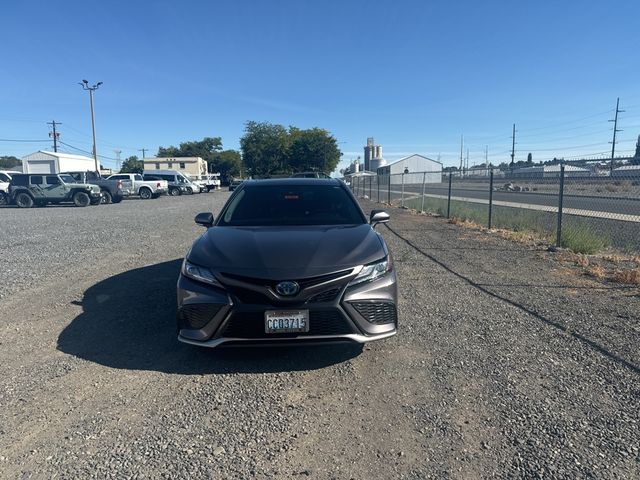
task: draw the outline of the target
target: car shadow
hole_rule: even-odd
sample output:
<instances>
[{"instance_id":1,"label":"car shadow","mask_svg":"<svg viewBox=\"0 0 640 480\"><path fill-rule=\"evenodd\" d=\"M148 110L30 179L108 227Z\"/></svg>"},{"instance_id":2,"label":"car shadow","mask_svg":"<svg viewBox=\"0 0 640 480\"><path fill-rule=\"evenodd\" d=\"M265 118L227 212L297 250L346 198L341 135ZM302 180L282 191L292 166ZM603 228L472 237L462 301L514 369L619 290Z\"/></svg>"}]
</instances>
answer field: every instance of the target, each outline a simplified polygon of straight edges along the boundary
<instances>
[{"instance_id":1,"label":"car shadow","mask_svg":"<svg viewBox=\"0 0 640 480\"><path fill-rule=\"evenodd\" d=\"M180 259L134 269L111 277L97 283L85 291L81 304L83 311L59 334L57 347L60 351L86 360L117 369L146 370L182 374L263 373L319 369L346 361L361 354L362 346L349 344L258 348L243 347L212 349L197 347L178 342L175 319L176 307L176 282L181 263Z\"/></svg>"}]
</instances>

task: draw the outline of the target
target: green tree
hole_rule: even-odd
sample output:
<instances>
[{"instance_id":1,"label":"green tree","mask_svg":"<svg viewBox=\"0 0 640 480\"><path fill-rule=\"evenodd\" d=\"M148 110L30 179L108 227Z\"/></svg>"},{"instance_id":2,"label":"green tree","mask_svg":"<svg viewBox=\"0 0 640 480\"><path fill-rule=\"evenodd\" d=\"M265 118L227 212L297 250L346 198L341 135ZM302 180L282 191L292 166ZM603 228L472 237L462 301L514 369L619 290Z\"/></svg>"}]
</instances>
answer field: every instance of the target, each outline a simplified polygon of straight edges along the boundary
<instances>
[{"instance_id":1,"label":"green tree","mask_svg":"<svg viewBox=\"0 0 640 480\"><path fill-rule=\"evenodd\" d=\"M331 173L336 169L342 155L337 145L336 139L326 130L318 128L314 128L305 130L301 130L295 127L289 127L289 138L288 163L293 172L316 171Z\"/></svg>"},{"instance_id":2,"label":"green tree","mask_svg":"<svg viewBox=\"0 0 640 480\"><path fill-rule=\"evenodd\" d=\"M143 160L138 159L138 157L134 155L127 158L123 163L121 168L120 173L142 173L144 168Z\"/></svg>"},{"instance_id":3,"label":"green tree","mask_svg":"<svg viewBox=\"0 0 640 480\"><path fill-rule=\"evenodd\" d=\"M243 161L248 175L257 176L262 176L273 174L291 173L292 169L288 164L289 135L285 127L265 122L248 121L245 126L245 133L240 140Z\"/></svg>"},{"instance_id":4,"label":"green tree","mask_svg":"<svg viewBox=\"0 0 640 480\"><path fill-rule=\"evenodd\" d=\"M14 156L0 156L0 169L12 169L16 167L21 167L22 163L20 159L19 159Z\"/></svg>"},{"instance_id":5,"label":"green tree","mask_svg":"<svg viewBox=\"0 0 640 480\"><path fill-rule=\"evenodd\" d=\"M241 169L241 158L239 152L232 150L222 150L223 147L221 137L206 137L202 140L198 141L189 141L180 143L179 147L172 146L166 147L159 147L157 157L202 157L207 163L209 172L219 172L222 177L226 177L238 175Z\"/></svg>"}]
</instances>

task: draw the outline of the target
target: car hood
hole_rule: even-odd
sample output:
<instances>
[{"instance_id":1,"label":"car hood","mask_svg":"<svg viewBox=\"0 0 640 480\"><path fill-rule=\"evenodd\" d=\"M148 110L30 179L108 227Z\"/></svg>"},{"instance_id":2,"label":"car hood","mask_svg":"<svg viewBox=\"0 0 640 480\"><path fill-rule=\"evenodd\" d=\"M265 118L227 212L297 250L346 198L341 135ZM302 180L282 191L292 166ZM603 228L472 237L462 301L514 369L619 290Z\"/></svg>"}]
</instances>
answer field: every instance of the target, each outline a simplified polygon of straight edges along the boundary
<instances>
[{"instance_id":1,"label":"car hood","mask_svg":"<svg viewBox=\"0 0 640 480\"><path fill-rule=\"evenodd\" d=\"M367 223L362 225L334 226L262 227L212 227L195 242L188 256L189 261L216 271L270 279L287 278L300 278L319 275L373 262L382 258L388 253L380 236Z\"/></svg>"}]
</instances>

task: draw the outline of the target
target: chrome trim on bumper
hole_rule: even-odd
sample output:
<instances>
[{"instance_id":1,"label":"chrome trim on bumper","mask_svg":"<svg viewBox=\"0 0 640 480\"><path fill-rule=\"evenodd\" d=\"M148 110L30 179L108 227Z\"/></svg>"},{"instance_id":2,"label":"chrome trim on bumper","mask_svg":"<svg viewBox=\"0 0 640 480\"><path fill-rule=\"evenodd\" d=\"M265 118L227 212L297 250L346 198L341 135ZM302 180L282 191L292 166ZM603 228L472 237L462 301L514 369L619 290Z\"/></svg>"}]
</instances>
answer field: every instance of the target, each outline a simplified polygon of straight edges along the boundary
<instances>
[{"instance_id":1,"label":"chrome trim on bumper","mask_svg":"<svg viewBox=\"0 0 640 480\"><path fill-rule=\"evenodd\" d=\"M330 335L320 336L304 336L281 338L263 338L255 339L226 337L216 338L202 342L189 339L178 335L178 340L184 343L203 347L214 348L225 343L234 342L243 342L257 344L267 344L271 342L280 343L288 343L297 344L318 342L319 343L344 340L351 341L362 344L372 341L384 339L395 335L398 330L393 331L377 335L367 336L360 334Z\"/></svg>"}]
</instances>

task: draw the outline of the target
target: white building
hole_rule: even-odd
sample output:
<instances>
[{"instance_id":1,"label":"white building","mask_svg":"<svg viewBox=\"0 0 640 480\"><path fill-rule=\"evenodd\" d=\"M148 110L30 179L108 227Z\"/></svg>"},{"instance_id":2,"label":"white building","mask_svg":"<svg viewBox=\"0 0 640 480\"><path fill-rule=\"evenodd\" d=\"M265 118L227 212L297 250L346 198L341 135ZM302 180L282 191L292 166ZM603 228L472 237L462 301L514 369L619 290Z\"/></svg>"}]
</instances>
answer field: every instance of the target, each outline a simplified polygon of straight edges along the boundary
<instances>
[{"instance_id":1,"label":"white building","mask_svg":"<svg viewBox=\"0 0 640 480\"><path fill-rule=\"evenodd\" d=\"M560 176L561 166L559 163L554 165L541 165L514 169L510 176L518 178L552 178ZM565 177L586 177L594 175L590 169L571 165L564 165Z\"/></svg>"},{"instance_id":2,"label":"white building","mask_svg":"<svg viewBox=\"0 0 640 480\"><path fill-rule=\"evenodd\" d=\"M94 158L84 156L65 153L40 150L31 154L22 157L22 167L23 173L40 173L44 174L77 171L96 171Z\"/></svg>"},{"instance_id":3,"label":"white building","mask_svg":"<svg viewBox=\"0 0 640 480\"><path fill-rule=\"evenodd\" d=\"M440 183L442 180L442 163L419 154L414 154L395 161L384 166L379 167L377 170L378 175L392 175L391 180L391 184L402 184L402 174L404 174L404 184L422 183L424 179L428 183Z\"/></svg>"},{"instance_id":4,"label":"white building","mask_svg":"<svg viewBox=\"0 0 640 480\"><path fill-rule=\"evenodd\" d=\"M640 165L625 165L614 169L610 176L614 177L640 177Z\"/></svg>"},{"instance_id":5,"label":"white building","mask_svg":"<svg viewBox=\"0 0 640 480\"><path fill-rule=\"evenodd\" d=\"M200 157L153 157L153 158L144 158L144 170L175 170L187 175L195 179L200 179L208 173L208 169L207 162Z\"/></svg>"}]
</instances>

